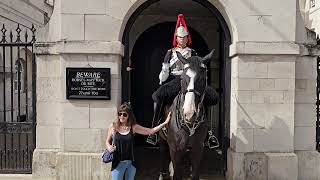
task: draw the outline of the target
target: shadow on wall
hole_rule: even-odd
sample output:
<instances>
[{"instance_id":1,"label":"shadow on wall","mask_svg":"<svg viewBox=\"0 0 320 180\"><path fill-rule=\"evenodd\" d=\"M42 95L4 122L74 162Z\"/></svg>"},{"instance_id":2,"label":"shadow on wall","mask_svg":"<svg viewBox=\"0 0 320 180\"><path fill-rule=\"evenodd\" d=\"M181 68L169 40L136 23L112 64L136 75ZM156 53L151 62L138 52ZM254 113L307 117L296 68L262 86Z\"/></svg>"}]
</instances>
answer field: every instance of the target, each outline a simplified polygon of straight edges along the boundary
<instances>
[{"instance_id":1,"label":"shadow on wall","mask_svg":"<svg viewBox=\"0 0 320 180\"><path fill-rule=\"evenodd\" d=\"M248 104L240 103L236 97L235 100L238 107L237 116L240 117L237 128L235 133L232 134L230 148L238 153L244 153L244 159L234 163L235 166L239 166L240 162L242 167L235 167L238 168L244 167L241 172L245 172L244 177L247 180L267 177L267 171L268 164L265 152L272 152L276 153L283 152L292 152L294 147L293 128L288 126L293 126L292 104Z\"/></svg>"},{"instance_id":2,"label":"shadow on wall","mask_svg":"<svg viewBox=\"0 0 320 180\"><path fill-rule=\"evenodd\" d=\"M242 151L245 152L287 152L293 150L293 126L293 122L291 122L293 118L292 104L241 104L236 98L238 107L238 116L241 116L237 127L243 127L240 129L241 134L236 137L233 133L232 137L235 137L238 142L246 146L252 146L251 151ZM245 138L245 136L250 137L251 132L253 136L252 140ZM249 145L250 140L253 144ZM289 127L290 124L292 127Z\"/></svg>"}]
</instances>

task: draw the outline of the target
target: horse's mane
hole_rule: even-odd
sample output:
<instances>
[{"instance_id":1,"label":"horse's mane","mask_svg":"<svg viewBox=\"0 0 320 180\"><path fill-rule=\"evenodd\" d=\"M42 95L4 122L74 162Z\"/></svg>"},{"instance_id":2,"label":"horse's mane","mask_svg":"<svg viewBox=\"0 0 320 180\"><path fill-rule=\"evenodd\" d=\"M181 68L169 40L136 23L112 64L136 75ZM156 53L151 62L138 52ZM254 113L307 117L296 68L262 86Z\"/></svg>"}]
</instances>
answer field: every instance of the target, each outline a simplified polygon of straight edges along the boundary
<instances>
[{"instance_id":1,"label":"horse's mane","mask_svg":"<svg viewBox=\"0 0 320 180\"><path fill-rule=\"evenodd\" d=\"M187 59L189 65L194 68L196 69L197 72L201 67L202 62L201 61L201 57L197 56L191 56L191 57Z\"/></svg>"}]
</instances>

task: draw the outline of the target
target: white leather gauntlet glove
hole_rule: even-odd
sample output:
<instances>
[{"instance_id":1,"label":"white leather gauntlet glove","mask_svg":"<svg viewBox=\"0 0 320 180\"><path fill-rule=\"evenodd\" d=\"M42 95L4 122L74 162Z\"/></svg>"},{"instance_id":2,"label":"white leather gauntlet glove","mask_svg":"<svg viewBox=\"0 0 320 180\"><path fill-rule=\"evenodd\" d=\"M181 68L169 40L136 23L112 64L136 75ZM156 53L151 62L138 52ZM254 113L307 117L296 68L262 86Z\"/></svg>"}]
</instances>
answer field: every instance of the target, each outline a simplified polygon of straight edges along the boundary
<instances>
[{"instance_id":1,"label":"white leather gauntlet glove","mask_svg":"<svg viewBox=\"0 0 320 180\"><path fill-rule=\"evenodd\" d=\"M160 80L159 84L161 85L164 81L166 81L169 76L169 70L170 64L168 63L162 63L162 70L159 75L159 80Z\"/></svg>"}]
</instances>

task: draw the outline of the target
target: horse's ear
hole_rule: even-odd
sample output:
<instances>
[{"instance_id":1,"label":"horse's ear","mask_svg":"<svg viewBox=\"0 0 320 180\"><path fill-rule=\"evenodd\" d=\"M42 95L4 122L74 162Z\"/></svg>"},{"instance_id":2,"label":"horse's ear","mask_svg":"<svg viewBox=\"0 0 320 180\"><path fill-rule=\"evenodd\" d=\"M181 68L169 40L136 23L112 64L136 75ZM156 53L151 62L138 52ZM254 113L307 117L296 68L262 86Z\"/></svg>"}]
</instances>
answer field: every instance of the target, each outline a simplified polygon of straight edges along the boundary
<instances>
[{"instance_id":1,"label":"horse's ear","mask_svg":"<svg viewBox=\"0 0 320 180\"><path fill-rule=\"evenodd\" d=\"M202 58L202 63L206 64L212 59L215 49L213 49L209 54Z\"/></svg>"},{"instance_id":2,"label":"horse's ear","mask_svg":"<svg viewBox=\"0 0 320 180\"><path fill-rule=\"evenodd\" d=\"M184 64L187 64L187 60L184 58L180 52L176 51L177 56L180 61Z\"/></svg>"}]
</instances>

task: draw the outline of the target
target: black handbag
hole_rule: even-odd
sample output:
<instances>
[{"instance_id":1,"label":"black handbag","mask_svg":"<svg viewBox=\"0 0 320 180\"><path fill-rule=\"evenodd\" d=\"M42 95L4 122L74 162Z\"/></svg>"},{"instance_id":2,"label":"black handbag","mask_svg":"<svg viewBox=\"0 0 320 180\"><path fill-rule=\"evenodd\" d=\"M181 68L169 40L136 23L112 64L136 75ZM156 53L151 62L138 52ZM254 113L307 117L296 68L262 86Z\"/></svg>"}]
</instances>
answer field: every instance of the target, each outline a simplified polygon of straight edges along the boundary
<instances>
[{"instance_id":1,"label":"black handbag","mask_svg":"<svg viewBox=\"0 0 320 180\"><path fill-rule=\"evenodd\" d=\"M107 150L106 148L102 156L102 160L104 163L108 163L113 161L115 155L115 151L113 152L109 152L108 148ZM114 146L114 135L113 133L112 139L112 143Z\"/></svg>"}]
</instances>

